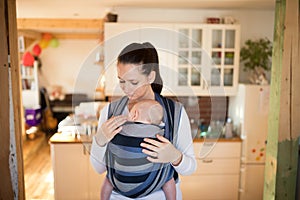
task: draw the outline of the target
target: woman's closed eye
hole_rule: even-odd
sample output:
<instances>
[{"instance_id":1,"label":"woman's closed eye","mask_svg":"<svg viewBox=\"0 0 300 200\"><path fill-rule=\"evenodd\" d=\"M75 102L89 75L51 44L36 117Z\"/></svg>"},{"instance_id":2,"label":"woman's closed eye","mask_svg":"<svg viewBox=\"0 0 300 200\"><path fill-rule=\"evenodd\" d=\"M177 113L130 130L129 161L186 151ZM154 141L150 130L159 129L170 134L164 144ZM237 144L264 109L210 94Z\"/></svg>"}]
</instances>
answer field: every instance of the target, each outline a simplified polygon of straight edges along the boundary
<instances>
[{"instance_id":1,"label":"woman's closed eye","mask_svg":"<svg viewBox=\"0 0 300 200\"><path fill-rule=\"evenodd\" d=\"M130 83L133 85L138 85L139 82L137 81L131 81Z\"/></svg>"},{"instance_id":2,"label":"woman's closed eye","mask_svg":"<svg viewBox=\"0 0 300 200\"><path fill-rule=\"evenodd\" d=\"M130 84L134 85L138 85L139 82L137 81L130 81ZM124 80L119 80L120 85L121 84L125 84L126 81Z\"/></svg>"}]
</instances>

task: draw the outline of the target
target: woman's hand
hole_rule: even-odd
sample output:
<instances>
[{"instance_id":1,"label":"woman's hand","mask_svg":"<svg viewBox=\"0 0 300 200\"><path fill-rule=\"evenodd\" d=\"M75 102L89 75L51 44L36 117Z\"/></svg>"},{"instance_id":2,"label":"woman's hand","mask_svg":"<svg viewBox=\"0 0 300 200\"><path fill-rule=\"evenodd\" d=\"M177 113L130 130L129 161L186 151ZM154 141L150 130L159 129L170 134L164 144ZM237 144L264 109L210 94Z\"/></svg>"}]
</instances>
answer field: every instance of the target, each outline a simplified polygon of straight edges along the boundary
<instances>
[{"instance_id":1,"label":"woman's hand","mask_svg":"<svg viewBox=\"0 0 300 200\"><path fill-rule=\"evenodd\" d=\"M127 121L127 117L125 116L120 115L118 116L114 116L109 119L105 122L99 127L95 136L97 141L98 145L103 146L107 143L118 133L122 130L122 125Z\"/></svg>"},{"instance_id":2,"label":"woman's hand","mask_svg":"<svg viewBox=\"0 0 300 200\"><path fill-rule=\"evenodd\" d=\"M158 134L155 136L157 137L159 141L154 140L149 138L145 138L144 141L147 143L141 143L141 147L146 148L141 151L149 156L147 158L150 162L157 163L171 163L175 166L179 165L182 159L182 153L173 146L169 140Z\"/></svg>"}]
</instances>

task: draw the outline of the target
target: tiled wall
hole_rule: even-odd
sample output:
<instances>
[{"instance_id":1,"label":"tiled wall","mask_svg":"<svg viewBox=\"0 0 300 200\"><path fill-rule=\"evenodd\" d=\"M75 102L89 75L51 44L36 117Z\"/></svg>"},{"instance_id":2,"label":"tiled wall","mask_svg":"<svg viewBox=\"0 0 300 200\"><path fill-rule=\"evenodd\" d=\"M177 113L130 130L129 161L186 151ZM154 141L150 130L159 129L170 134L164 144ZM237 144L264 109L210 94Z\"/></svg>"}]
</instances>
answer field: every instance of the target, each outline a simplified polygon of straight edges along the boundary
<instances>
[{"instance_id":1,"label":"tiled wall","mask_svg":"<svg viewBox=\"0 0 300 200\"><path fill-rule=\"evenodd\" d=\"M228 112L228 102L229 98L227 97L190 97L187 96L183 97L167 97L173 99L182 103L183 104L190 119L190 120L194 120L196 123L200 123L200 122L206 126L206 128L209 124L211 120L218 120L223 121L227 118ZM113 98L107 97L106 101L111 101L112 99L116 99L120 97L115 97Z\"/></svg>"},{"instance_id":2,"label":"tiled wall","mask_svg":"<svg viewBox=\"0 0 300 200\"><path fill-rule=\"evenodd\" d=\"M227 118L228 112L228 97L178 97L177 99L173 97L170 98L175 99L182 103L184 106L191 121L193 119L197 121L195 122L200 122L201 119L202 124L208 126L211 120L218 120L223 121Z\"/></svg>"}]
</instances>

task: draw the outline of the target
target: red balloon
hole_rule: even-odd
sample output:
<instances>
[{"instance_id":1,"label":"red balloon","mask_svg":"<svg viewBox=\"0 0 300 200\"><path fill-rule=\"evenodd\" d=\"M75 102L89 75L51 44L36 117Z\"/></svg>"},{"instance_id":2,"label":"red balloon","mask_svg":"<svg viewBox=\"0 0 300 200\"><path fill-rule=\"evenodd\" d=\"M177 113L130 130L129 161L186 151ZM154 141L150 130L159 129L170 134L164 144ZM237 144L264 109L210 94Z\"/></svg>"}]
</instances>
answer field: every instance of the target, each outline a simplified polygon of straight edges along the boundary
<instances>
[{"instance_id":1,"label":"red balloon","mask_svg":"<svg viewBox=\"0 0 300 200\"><path fill-rule=\"evenodd\" d=\"M42 50L39 44L38 44L34 45L34 46L32 50L34 56L39 56Z\"/></svg>"},{"instance_id":2,"label":"red balloon","mask_svg":"<svg viewBox=\"0 0 300 200\"><path fill-rule=\"evenodd\" d=\"M33 66L34 61L34 57L28 52L25 52L22 58L22 64L25 66Z\"/></svg>"}]
</instances>

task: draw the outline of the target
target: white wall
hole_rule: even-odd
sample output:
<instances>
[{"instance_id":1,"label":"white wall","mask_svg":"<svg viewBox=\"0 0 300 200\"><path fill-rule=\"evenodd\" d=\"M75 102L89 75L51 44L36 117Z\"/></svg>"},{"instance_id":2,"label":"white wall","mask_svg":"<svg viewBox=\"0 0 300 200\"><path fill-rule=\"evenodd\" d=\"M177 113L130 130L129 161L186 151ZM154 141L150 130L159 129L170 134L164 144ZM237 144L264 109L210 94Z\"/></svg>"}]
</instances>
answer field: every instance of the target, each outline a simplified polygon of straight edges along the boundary
<instances>
[{"instance_id":1,"label":"white wall","mask_svg":"<svg viewBox=\"0 0 300 200\"><path fill-rule=\"evenodd\" d=\"M72 92L81 93L87 93L91 94L94 90L96 86L95 82L96 82L100 73L100 66L95 64L96 58L95 51L93 51L98 45L97 40L59 40L60 44L57 48L48 47L43 50L40 57L42 61L42 73L38 74L40 75L39 79L40 85L47 87L54 85L58 85L63 86L64 91L67 93L74 93Z\"/></svg>"},{"instance_id":2,"label":"white wall","mask_svg":"<svg viewBox=\"0 0 300 200\"><path fill-rule=\"evenodd\" d=\"M241 25L241 43L243 46L245 39L252 39L266 37L272 41L274 25L274 10L223 10L175 9L162 9L128 8L115 8L114 10L118 15L118 22L184 22L203 23L207 17L216 17L233 16ZM58 48L47 47L42 53L41 57L43 64L43 73L48 75L47 76L48 85L63 85L66 92L74 92L74 87L76 91L81 91L85 92L89 89L93 90L96 86L95 81L100 72L100 66L92 64L95 60L95 55L90 55L92 50L96 47L98 41L90 40L60 40L60 44ZM247 82L247 75L240 68L240 82ZM78 74L85 75L80 77L80 87L75 86ZM87 57L91 57L86 61L85 61Z\"/></svg>"}]
</instances>

